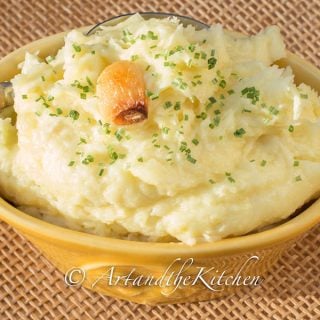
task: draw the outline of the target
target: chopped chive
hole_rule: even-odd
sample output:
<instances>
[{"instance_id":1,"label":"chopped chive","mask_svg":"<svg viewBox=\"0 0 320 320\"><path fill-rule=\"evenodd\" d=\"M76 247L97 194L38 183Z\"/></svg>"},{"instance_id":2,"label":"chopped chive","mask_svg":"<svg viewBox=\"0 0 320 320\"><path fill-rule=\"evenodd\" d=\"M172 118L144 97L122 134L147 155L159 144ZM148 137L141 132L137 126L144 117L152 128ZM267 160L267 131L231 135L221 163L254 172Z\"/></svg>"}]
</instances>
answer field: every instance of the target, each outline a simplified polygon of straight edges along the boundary
<instances>
[{"instance_id":1,"label":"chopped chive","mask_svg":"<svg viewBox=\"0 0 320 320\"><path fill-rule=\"evenodd\" d=\"M99 175L100 176L102 176L104 172L104 171L103 167L101 170L100 168Z\"/></svg>"},{"instance_id":2,"label":"chopped chive","mask_svg":"<svg viewBox=\"0 0 320 320\"><path fill-rule=\"evenodd\" d=\"M139 157L137 160L140 162L143 162L143 160L144 162L143 157Z\"/></svg>"},{"instance_id":3,"label":"chopped chive","mask_svg":"<svg viewBox=\"0 0 320 320\"><path fill-rule=\"evenodd\" d=\"M72 45L73 49L77 52L80 52L81 51L81 47L78 45L74 44Z\"/></svg>"},{"instance_id":4,"label":"chopped chive","mask_svg":"<svg viewBox=\"0 0 320 320\"><path fill-rule=\"evenodd\" d=\"M195 49L195 45L194 44L190 44L188 47L189 51L194 52Z\"/></svg>"},{"instance_id":5,"label":"chopped chive","mask_svg":"<svg viewBox=\"0 0 320 320\"><path fill-rule=\"evenodd\" d=\"M234 136L237 137L241 137L246 133L245 129L241 128L239 129L238 129L234 132Z\"/></svg>"},{"instance_id":6,"label":"chopped chive","mask_svg":"<svg viewBox=\"0 0 320 320\"><path fill-rule=\"evenodd\" d=\"M75 161L70 161L68 165L69 166L71 167L72 166L75 164Z\"/></svg>"},{"instance_id":7,"label":"chopped chive","mask_svg":"<svg viewBox=\"0 0 320 320\"><path fill-rule=\"evenodd\" d=\"M174 110L180 110L181 106L181 104L178 100L178 102L176 102L174 106Z\"/></svg>"},{"instance_id":8,"label":"chopped chive","mask_svg":"<svg viewBox=\"0 0 320 320\"><path fill-rule=\"evenodd\" d=\"M228 177L228 179L231 183L235 183L235 181L232 177Z\"/></svg>"},{"instance_id":9,"label":"chopped chive","mask_svg":"<svg viewBox=\"0 0 320 320\"><path fill-rule=\"evenodd\" d=\"M308 95L306 94L300 94L300 97L303 99L307 99L308 97Z\"/></svg>"},{"instance_id":10,"label":"chopped chive","mask_svg":"<svg viewBox=\"0 0 320 320\"><path fill-rule=\"evenodd\" d=\"M189 153L187 156L187 159L190 163L195 164L197 160L193 158Z\"/></svg>"},{"instance_id":11,"label":"chopped chive","mask_svg":"<svg viewBox=\"0 0 320 320\"><path fill-rule=\"evenodd\" d=\"M84 93L80 93L80 98L82 99L86 99L86 94Z\"/></svg>"},{"instance_id":12,"label":"chopped chive","mask_svg":"<svg viewBox=\"0 0 320 320\"><path fill-rule=\"evenodd\" d=\"M219 116L215 116L217 117L214 117L212 121L209 125L210 128L212 129L218 126L220 123L221 118Z\"/></svg>"},{"instance_id":13,"label":"chopped chive","mask_svg":"<svg viewBox=\"0 0 320 320\"><path fill-rule=\"evenodd\" d=\"M89 86L85 86L81 89L84 90L82 91L86 93L90 91L90 90Z\"/></svg>"},{"instance_id":14,"label":"chopped chive","mask_svg":"<svg viewBox=\"0 0 320 320\"><path fill-rule=\"evenodd\" d=\"M86 165L90 163L94 162L94 157L92 155L88 155L82 160L82 164L85 164Z\"/></svg>"},{"instance_id":15,"label":"chopped chive","mask_svg":"<svg viewBox=\"0 0 320 320\"><path fill-rule=\"evenodd\" d=\"M269 108L269 112L274 115L277 115L279 112L279 110L275 107L274 106L270 106Z\"/></svg>"},{"instance_id":16,"label":"chopped chive","mask_svg":"<svg viewBox=\"0 0 320 320\"><path fill-rule=\"evenodd\" d=\"M302 179L300 175L299 175L295 177L295 181L298 182L298 181L302 181Z\"/></svg>"},{"instance_id":17,"label":"chopped chive","mask_svg":"<svg viewBox=\"0 0 320 320\"><path fill-rule=\"evenodd\" d=\"M168 108L172 107L172 105L173 105L171 101L166 101L164 105L164 109L170 109Z\"/></svg>"},{"instance_id":18,"label":"chopped chive","mask_svg":"<svg viewBox=\"0 0 320 320\"><path fill-rule=\"evenodd\" d=\"M22 97L22 99L27 99L29 97L25 94L23 94Z\"/></svg>"},{"instance_id":19,"label":"chopped chive","mask_svg":"<svg viewBox=\"0 0 320 320\"><path fill-rule=\"evenodd\" d=\"M225 88L226 86L226 82L223 78L219 83L219 85L221 88Z\"/></svg>"},{"instance_id":20,"label":"chopped chive","mask_svg":"<svg viewBox=\"0 0 320 320\"><path fill-rule=\"evenodd\" d=\"M211 104L212 103L213 104L217 102L215 101L217 101L215 97L212 96L208 98Z\"/></svg>"},{"instance_id":21,"label":"chopped chive","mask_svg":"<svg viewBox=\"0 0 320 320\"><path fill-rule=\"evenodd\" d=\"M208 62L208 68L209 70L214 68L217 62L217 59L214 57L210 57L212 58L209 58L207 62Z\"/></svg>"},{"instance_id":22,"label":"chopped chive","mask_svg":"<svg viewBox=\"0 0 320 320\"><path fill-rule=\"evenodd\" d=\"M267 161L266 160L262 160L260 163L260 166L264 167L267 163Z\"/></svg>"},{"instance_id":23,"label":"chopped chive","mask_svg":"<svg viewBox=\"0 0 320 320\"><path fill-rule=\"evenodd\" d=\"M289 125L288 130L291 134L294 130L294 126L293 125Z\"/></svg>"},{"instance_id":24,"label":"chopped chive","mask_svg":"<svg viewBox=\"0 0 320 320\"><path fill-rule=\"evenodd\" d=\"M164 127L163 126L162 131L164 134L168 134L168 133L170 129L168 127Z\"/></svg>"},{"instance_id":25,"label":"chopped chive","mask_svg":"<svg viewBox=\"0 0 320 320\"><path fill-rule=\"evenodd\" d=\"M135 54L137 55L132 55L131 57L131 61L137 61L135 60L139 59L139 55Z\"/></svg>"},{"instance_id":26,"label":"chopped chive","mask_svg":"<svg viewBox=\"0 0 320 320\"><path fill-rule=\"evenodd\" d=\"M74 110L70 110L69 114L69 118L70 117L74 120L78 120L80 115L78 111Z\"/></svg>"},{"instance_id":27,"label":"chopped chive","mask_svg":"<svg viewBox=\"0 0 320 320\"><path fill-rule=\"evenodd\" d=\"M215 184L216 182L214 180L210 179L208 180L211 184Z\"/></svg>"},{"instance_id":28,"label":"chopped chive","mask_svg":"<svg viewBox=\"0 0 320 320\"><path fill-rule=\"evenodd\" d=\"M192 141L192 142L194 145L198 145L199 143L199 142L195 137Z\"/></svg>"},{"instance_id":29,"label":"chopped chive","mask_svg":"<svg viewBox=\"0 0 320 320\"><path fill-rule=\"evenodd\" d=\"M293 164L294 167L298 167L299 165L299 161L297 160L295 160Z\"/></svg>"},{"instance_id":30,"label":"chopped chive","mask_svg":"<svg viewBox=\"0 0 320 320\"><path fill-rule=\"evenodd\" d=\"M261 92L254 87L245 87L241 92L242 96L244 96L252 101L252 104L256 104L257 101L259 101L260 93Z\"/></svg>"},{"instance_id":31,"label":"chopped chive","mask_svg":"<svg viewBox=\"0 0 320 320\"><path fill-rule=\"evenodd\" d=\"M93 84L89 77L88 76L86 77L87 83L91 86L93 86Z\"/></svg>"},{"instance_id":32,"label":"chopped chive","mask_svg":"<svg viewBox=\"0 0 320 320\"><path fill-rule=\"evenodd\" d=\"M177 65L175 63L167 61L165 61L164 64L164 66L169 67L174 67Z\"/></svg>"},{"instance_id":33,"label":"chopped chive","mask_svg":"<svg viewBox=\"0 0 320 320\"><path fill-rule=\"evenodd\" d=\"M204 120L207 118L207 113L203 112L200 113L200 114L196 116L196 118Z\"/></svg>"},{"instance_id":34,"label":"chopped chive","mask_svg":"<svg viewBox=\"0 0 320 320\"><path fill-rule=\"evenodd\" d=\"M114 134L117 140L120 141L123 139L123 132L124 134L123 129L118 129Z\"/></svg>"},{"instance_id":35,"label":"chopped chive","mask_svg":"<svg viewBox=\"0 0 320 320\"><path fill-rule=\"evenodd\" d=\"M158 37L154 32L150 31L147 32L147 37L152 40L157 40L158 38Z\"/></svg>"},{"instance_id":36,"label":"chopped chive","mask_svg":"<svg viewBox=\"0 0 320 320\"><path fill-rule=\"evenodd\" d=\"M225 172L225 174L227 178L229 181L229 182L234 183L235 183L235 179L232 177L230 172Z\"/></svg>"}]
</instances>

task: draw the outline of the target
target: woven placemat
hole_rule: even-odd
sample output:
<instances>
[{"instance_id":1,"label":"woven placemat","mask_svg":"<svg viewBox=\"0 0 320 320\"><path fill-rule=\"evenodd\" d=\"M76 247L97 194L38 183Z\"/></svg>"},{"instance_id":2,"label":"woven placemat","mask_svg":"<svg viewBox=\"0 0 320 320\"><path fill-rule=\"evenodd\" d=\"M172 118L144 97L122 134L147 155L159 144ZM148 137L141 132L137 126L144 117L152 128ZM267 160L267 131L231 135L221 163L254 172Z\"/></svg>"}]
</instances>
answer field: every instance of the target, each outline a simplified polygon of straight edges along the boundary
<instances>
[{"instance_id":1,"label":"woven placemat","mask_svg":"<svg viewBox=\"0 0 320 320\"><path fill-rule=\"evenodd\" d=\"M63 275L58 271L28 242L5 223L0 223L0 319L56 319L221 319L274 319L278 320L297 319L320 319L320 225L312 230L286 253L268 275L260 287L221 299L208 302L153 307L134 304L102 296L82 288L68 288L63 280ZM277 24L281 29L290 50L306 58L316 65L320 67L320 0L295 0L291 1L273 0L212 0L159 0L92 1L82 0L65 1L53 0L0 0L0 57L28 42L57 32L85 25L93 24L106 18L123 13L139 11L156 11L173 12L194 17L208 23L222 23L228 28L249 33L253 33L270 24Z\"/></svg>"}]
</instances>

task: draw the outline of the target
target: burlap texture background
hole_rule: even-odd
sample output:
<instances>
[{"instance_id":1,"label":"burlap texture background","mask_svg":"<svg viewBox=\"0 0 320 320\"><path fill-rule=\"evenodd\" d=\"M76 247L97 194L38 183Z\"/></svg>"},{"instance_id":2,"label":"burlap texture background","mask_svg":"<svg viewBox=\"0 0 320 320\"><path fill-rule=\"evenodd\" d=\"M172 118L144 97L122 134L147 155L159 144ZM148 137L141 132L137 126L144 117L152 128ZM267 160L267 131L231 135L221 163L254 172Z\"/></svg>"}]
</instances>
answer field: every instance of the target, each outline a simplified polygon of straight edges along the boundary
<instances>
[{"instance_id":1,"label":"burlap texture background","mask_svg":"<svg viewBox=\"0 0 320 320\"><path fill-rule=\"evenodd\" d=\"M154 307L138 305L102 296L84 289L69 288L65 285L62 274L55 269L30 243L4 223L0 223L0 320L13 319L136 319L274 319L278 320L291 319L320 319L320 226L316 227L295 245L279 262L268 275L262 285L252 290L245 290L240 294L209 302ZM119 14L138 11L156 11L173 12L194 17L208 23L221 23L229 28L248 33L253 33L270 24L277 24L281 29L290 50L306 58L316 65L320 67L320 0L306 0L280 1L272 0L218 0L214 1L196 0L128 0L124 1L54 0L48 1L0 0L0 57L33 40L68 29L91 24Z\"/></svg>"}]
</instances>

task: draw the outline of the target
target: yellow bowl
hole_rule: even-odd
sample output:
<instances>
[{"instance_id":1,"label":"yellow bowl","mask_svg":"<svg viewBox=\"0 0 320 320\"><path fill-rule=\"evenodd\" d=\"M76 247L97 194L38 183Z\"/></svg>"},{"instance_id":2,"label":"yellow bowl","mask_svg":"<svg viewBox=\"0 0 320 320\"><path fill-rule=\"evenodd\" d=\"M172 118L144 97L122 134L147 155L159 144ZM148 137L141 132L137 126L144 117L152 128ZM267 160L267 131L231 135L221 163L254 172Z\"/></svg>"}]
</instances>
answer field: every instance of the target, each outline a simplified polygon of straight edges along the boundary
<instances>
[{"instance_id":1,"label":"yellow bowl","mask_svg":"<svg viewBox=\"0 0 320 320\"><path fill-rule=\"evenodd\" d=\"M188 302L207 300L222 296L249 284L256 285L265 272L270 269L284 251L304 233L320 221L320 200L315 202L297 216L271 229L253 234L226 239L212 243L198 244L190 247L181 243L151 243L122 240L96 236L59 227L32 217L18 210L0 198L0 218L20 231L60 270L66 274L65 280L71 285L81 284L85 287L107 295L140 303L153 304ZM61 33L34 42L11 53L0 61L0 81L9 80L18 72L17 66L24 58L25 51L39 52L42 57L55 54L63 45L65 33ZM290 65L295 73L297 82L304 82L320 92L320 71L292 53L288 53L288 57L278 63L282 66ZM125 276L131 273L130 279L126 283L124 278L120 278L117 285L117 276ZM226 281L212 281L213 277L222 276ZM204 277L203 272L208 272Z\"/></svg>"}]
</instances>

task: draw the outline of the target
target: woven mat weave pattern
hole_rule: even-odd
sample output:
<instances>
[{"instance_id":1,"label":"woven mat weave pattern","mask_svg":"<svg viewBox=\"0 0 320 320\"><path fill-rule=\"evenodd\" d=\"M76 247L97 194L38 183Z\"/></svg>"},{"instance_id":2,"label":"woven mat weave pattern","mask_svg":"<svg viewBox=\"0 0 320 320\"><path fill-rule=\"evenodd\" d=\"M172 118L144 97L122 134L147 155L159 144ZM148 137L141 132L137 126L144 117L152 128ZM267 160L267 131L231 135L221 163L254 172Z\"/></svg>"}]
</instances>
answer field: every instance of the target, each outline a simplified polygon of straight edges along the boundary
<instances>
[{"instance_id":1,"label":"woven mat weave pattern","mask_svg":"<svg viewBox=\"0 0 320 320\"><path fill-rule=\"evenodd\" d=\"M284 255L268 275L260 287L214 301L190 304L159 306L154 307L139 305L102 296L82 288L70 288L65 285L62 274L58 271L28 242L5 223L0 223L0 319L36 319L136 319L140 320L151 319L272 319L280 320L289 319L320 319L320 226L313 229ZM154 11L173 12L194 17L208 23L221 23L228 28L248 33L254 33L271 24L277 24L281 29L289 49L307 59L315 65L320 66L320 0L294 0L290 1L278 0L217 0L213 1L199 0L127 0L123 1L55 0L48 1L42 0L0 0L0 57L33 40L68 29L91 24L119 14L138 11Z\"/></svg>"}]
</instances>

